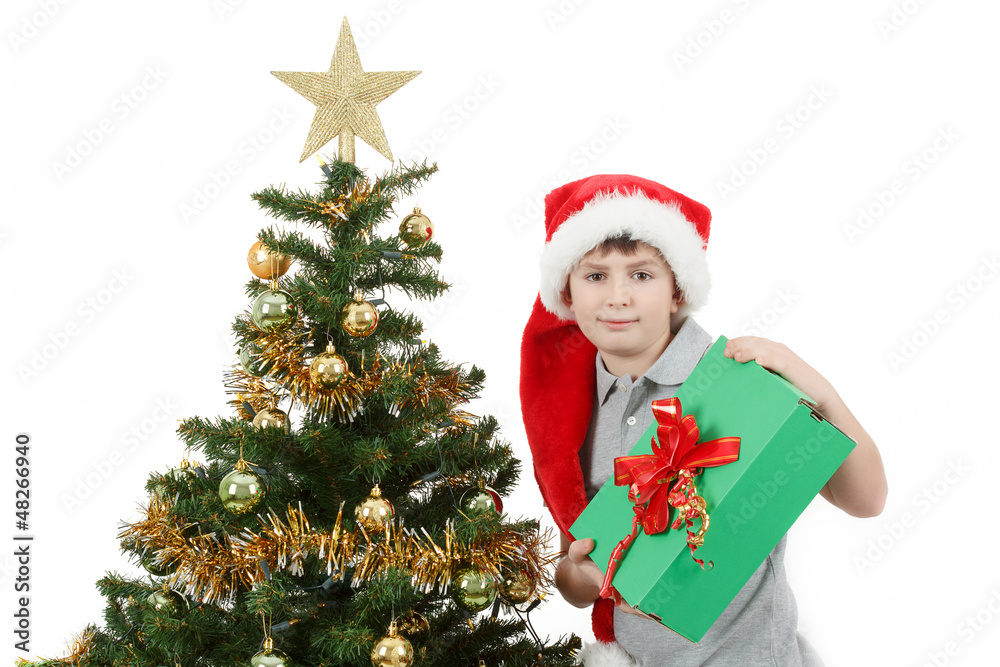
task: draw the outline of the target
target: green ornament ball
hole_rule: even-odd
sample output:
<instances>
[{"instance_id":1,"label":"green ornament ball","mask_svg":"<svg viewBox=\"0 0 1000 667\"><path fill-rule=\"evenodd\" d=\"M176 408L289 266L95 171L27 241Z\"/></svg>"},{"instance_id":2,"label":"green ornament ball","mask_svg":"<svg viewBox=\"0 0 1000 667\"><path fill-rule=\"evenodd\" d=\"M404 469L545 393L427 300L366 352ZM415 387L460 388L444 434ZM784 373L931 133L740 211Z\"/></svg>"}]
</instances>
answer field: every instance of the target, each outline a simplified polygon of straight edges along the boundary
<instances>
[{"instance_id":1,"label":"green ornament ball","mask_svg":"<svg viewBox=\"0 0 1000 667\"><path fill-rule=\"evenodd\" d=\"M140 562L141 566L154 576L160 577L167 576L171 571L169 564L165 565L161 565L154 561L154 556L147 554L145 554L140 557Z\"/></svg>"},{"instance_id":2,"label":"green ornament ball","mask_svg":"<svg viewBox=\"0 0 1000 667\"><path fill-rule=\"evenodd\" d=\"M257 326L264 330L280 330L290 326L297 320L297 306L291 296L286 291L270 289L260 294L254 302L252 309L252 319Z\"/></svg>"},{"instance_id":3,"label":"green ornament ball","mask_svg":"<svg viewBox=\"0 0 1000 667\"><path fill-rule=\"evenodd\" d=\"M161 589L155 591L147 597L146 602L149 607L155 612L166 614L170 616L175 616L187 608L187 602L185 598L175 591L168 589Z\"/></svg>"},{"instance_id":4,"label":"green ornament ball","mask_svg":"<svg viewBox=\"0 0 1000 667\"><path fill-rule=\"evenodd\" d=\"M294 663L284 652L266 646L263 650L254 655L251 661L251 667L292 667Z\"/></svg>"},{"instance_id":5,"label":"green ornament ball","mask_svg":"<svg viewBox=\"0 0 1000 667\"><path fill-rule=\"evenodd\" d=\"M163 480L169 479L189 483L193 481L198 476L195 471L195 467L186 460L181 463L180 467L172 469L162 475ZM153 489L153 494L160 500L170 500L173 496L163 482L158 482Z\"/></svg>"},{"instance_id":6,"label":"green ornament ball","mask_svg":"<svg viewBox=\"0 0 1000 667\"><path fill-rule=\"evenodd\" d=\"M467 514L474 514L488 512L493 512L502 513L503 509L503 505L502 500L498 493L489 486L482 485L465 491L461 497L460 502L461 509Z\"/></svg>"},{"instance_id":7,"label":"green ornament ball","mask_svg":"<svg viewBox=\"0 0 1000 667\"><path fill-rule=\"evenodd\" d=\"M261 478L251 470L234 469L222 479L219 489L219 495L223 505L226 510L238 516L251 512L261 503L264 497L264 487Z\"/></svg>"},{"instance_id":8,"label":"green ornament ball","mask_svg":"<svg viewBox=\"0 0 1000 667\"><path fill-rule=\"evenodd\" d=\"M239 360L242 367L247 373L255 377L261 377L266 374L265 365L260 358L261 349L253 343L248 343L242 347L239 356Z\"/></svg>"},{"instance_id":9,"label":"green ornament ball","mask_svg":"<svg viewBox=\"0 0 1000 667\"><path fill-rule=\"evenodd\" d=\"M495 580L487 573L473 566L460 567L451 580L451 597L459 607L471 613L477 613L486 609L493 603L497 595L497 586Z\"/></svg>"}]
</instances>

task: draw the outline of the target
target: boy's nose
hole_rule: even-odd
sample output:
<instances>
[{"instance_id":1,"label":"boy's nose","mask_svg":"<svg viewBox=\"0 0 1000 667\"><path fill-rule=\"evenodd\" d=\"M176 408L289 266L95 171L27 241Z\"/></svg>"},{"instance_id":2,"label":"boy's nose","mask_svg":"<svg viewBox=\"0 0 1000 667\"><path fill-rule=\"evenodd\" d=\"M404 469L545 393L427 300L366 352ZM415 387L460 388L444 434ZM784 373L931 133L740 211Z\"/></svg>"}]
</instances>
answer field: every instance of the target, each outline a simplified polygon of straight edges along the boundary
<instances>
[{"instance_id":1,"label":"boy's nose","mask_svg":"<svg viewBox=\"0 0 1000 667\"><path fill-rule=\"evenodd\" d=\"M629 305L631 296L631 289L626 281L615 281L613 285L609 298L609 305L613 307L624 307Z\"/></svg>"}]
</instances>

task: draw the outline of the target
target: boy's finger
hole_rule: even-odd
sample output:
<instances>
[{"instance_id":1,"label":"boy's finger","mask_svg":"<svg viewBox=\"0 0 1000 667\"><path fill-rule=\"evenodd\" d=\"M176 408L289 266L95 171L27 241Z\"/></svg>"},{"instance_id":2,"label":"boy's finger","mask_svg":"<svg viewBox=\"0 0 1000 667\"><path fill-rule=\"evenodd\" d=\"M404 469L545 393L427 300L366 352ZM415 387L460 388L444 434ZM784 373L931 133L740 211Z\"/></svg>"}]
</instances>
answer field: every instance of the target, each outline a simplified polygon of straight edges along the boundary
<instances>
[{"instance_id":1,"label":"boy's finger","mask_svg":"<svg viewBox=\"0 0 1000 667\"><path fill-rule=\"evenodd\" d=\"M590 538L587 538L575 541L569 546L568 555L571 559L579 561L584 559L594 548L594 541Z\"/></svg>"}]
</instances>

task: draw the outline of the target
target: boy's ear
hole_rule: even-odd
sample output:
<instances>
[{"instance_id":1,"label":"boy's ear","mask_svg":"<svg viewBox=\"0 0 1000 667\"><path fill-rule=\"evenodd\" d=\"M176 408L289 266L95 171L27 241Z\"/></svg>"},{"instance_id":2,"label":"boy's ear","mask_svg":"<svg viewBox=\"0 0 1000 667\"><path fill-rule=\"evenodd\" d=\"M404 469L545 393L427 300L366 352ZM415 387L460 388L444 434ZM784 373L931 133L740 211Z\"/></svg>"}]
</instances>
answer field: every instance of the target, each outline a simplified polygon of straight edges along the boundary
<instances>
[{"instance_id":1,"label":"boy's ear","mask_svg":"<svg viewBox=\"0 0 1000 667\"><path fill-rule=\"evenodd\" d=\"M568 281L566 285L563 289L560 294L562 300L564 304L568 307L572 307L572 299L570 289Z\"/></svg>"}]
</instances>

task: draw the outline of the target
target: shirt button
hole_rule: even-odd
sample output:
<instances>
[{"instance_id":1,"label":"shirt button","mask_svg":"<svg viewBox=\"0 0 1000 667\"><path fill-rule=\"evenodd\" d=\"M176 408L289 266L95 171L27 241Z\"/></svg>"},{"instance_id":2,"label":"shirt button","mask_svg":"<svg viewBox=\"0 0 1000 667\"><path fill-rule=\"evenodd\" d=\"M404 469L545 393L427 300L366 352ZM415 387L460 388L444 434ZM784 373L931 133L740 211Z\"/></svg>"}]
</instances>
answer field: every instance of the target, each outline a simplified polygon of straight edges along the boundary
<instances>
[{"instance_id":1,"label":"shirt button","mask_svg":"<svg viewBox=\"0 0 1000 667\"><path fill-rule=\"evenodd\" d=\"M636 423L636 419L634 416L630 416L626 421L626 423L630 426L634 425Z\"/></svg>"},{"instance_id":2,"label":"shirt button","mask_svg":"<svg viewBox=\"0 0 1000 667\"><path fill-rule=\"evenodd\" d=\"M618 387L619 391L624 392L628 391L627 390L627 388L625 385L621 384L619 384Z\"/></svg>"}]
</instances>

